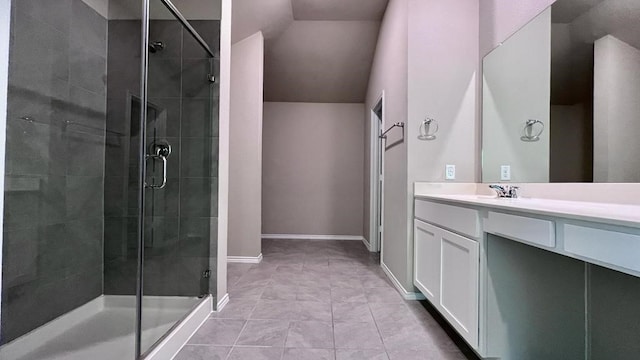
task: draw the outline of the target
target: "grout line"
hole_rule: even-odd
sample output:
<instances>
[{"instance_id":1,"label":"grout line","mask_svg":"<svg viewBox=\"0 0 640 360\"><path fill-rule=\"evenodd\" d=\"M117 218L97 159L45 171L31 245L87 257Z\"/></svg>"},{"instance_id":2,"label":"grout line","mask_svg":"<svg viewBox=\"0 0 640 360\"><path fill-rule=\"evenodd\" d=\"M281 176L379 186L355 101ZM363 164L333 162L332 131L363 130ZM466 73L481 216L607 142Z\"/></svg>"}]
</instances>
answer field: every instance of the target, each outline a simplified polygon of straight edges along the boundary
<instances>
[{"instance_id":1,"label":"grout line","mask_svg":"<svg viewBox=\"0 0 640 360\"><path fill-rule=\"evenodd\" d=\"M230 349L228 356L227 354L227 358L228 360L231 355L231 354L236 346L239 339L243 332L246 328L249 320L245 320L245 322L241 330L238 334L234 343L231 347L231 351Z\"/></svg>"},{"instance_id":2,"label":"grout line","mask_svg":"<svg viewBox=\"0 0 640 360\"><path fill-rule=\"evenodd\" d=\"M289 321L289 324L287 329L287 333L285 337L285 341L284 342L283 347L286 348L287 343L291 329L292 325L293 325L293 321ZM282 356L283 358L284 356L284 350Z\"/></svg>"},{"instance_id":3,"label":"grout line","mask_svg":"<svg viewBox=\"0 0 640 360\"><path fill-rule=\"evenodd\" d=\"M244 348L256 348L260 349L261 348L282 348L278 346L256 345L238 345L235 347ZM228 345L227 347L229 347Z\"/></svg>"}]
</instances>

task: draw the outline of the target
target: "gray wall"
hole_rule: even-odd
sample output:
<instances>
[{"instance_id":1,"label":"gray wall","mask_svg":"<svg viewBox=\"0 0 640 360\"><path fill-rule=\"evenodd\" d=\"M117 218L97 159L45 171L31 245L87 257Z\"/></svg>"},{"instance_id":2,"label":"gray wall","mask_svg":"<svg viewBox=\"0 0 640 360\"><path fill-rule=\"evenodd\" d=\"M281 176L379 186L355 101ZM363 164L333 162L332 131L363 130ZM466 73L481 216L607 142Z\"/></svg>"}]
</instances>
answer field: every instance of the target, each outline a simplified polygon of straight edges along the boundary
<instances>
[{"instance_id":1,"label":"gray wall","mask_svg":"<svg viewBox=\"0 0 640 360\"><path fill-rule=\"evenodd\" d=\"M364 127L362 121L364 114L363 104L278 103L265 102L264 107L262 197L263 234L344 235L362 235L363 223L363 139Z\"/></svg>"},{"instance_id":2,"label":"gray wall","mask_svg":"<svg viewBox=\"0 0 640 360\"><path fill-rule=\"evenodd\" d=\"M409 174L408 185L411 191L415 181L428 181L441 182L445 180L445 164L456 165L456 182L474 182L476 175L476 134L473 129L479 122L476 117L477 93L479 62L476 55L478 51L478 0L457 0L449 1L427 0L410 0L408 21L409 33L408 56L408 117L407 122ZM435 141L422 141L418 139L420 124L427 117L435 118L439 123L439 130Z\"/></svg>"},{"instance_id":3,"label":"gray wall","mask_svg":"<svg viewBox=\"0 0 640 360\"><path fill-rule=\"evenodd\" d=\"M209 58L177 21L153 20L150 25L150 41L163 41L165 49L150 55L149 70L149 102L148 143L159 140L170 142L173 153L168 157L167 184L163 189L147 190L145 228L145 295L180 295L195 296L209 291L207 282L201 276L203 271L210 268L210 245L216 243L217 236L218 84L211 86L206 77L209 72L217 76L218 60ZM137 67L139 60L139 39L129 34L139 34L140 22L133 20L109 20L109 74L119 74L109 77L108 98L108 128L110 140L107 145L105 215L105 294L135 294L137 254L137 236L136 232L138 208L136 198L139 186L137 177L138 167L137 159L139 135L138 123L139 105L133 104L127 94L139 93ZM203 36L215 53L219 47L219 21L193 21L192 25ZM131 114L126 113L131 106Z\"/></svg>"},{"instance_id":4,"label":"gray wall","mask_svg":"<svg viewBox=\"0 0 640 360\"><path fill-rule=\"evenodd\" d=\"M413 183L421 181L445 182L445 166L450 163L456 166L456 182L473 182L476 177L477 160L475 154L477 149L475 127L478 123L477 112L479 62L477 57L478 49L478 0L439 1L435 0L409 0L408 17L408 113L406 132L408 145L407 181L405 194L407 211L407 253L403 263L409 284L407 290L411 292L413 275ZM427 116L438 120L439 128L436 139L432 141L418 140L420 124ZM404 275L393 273L399 278Z\"/></svg>"},{"instance_id":5,"label":"gray wall","mask_svg":"<svg viewBox=\"0 0 640 360\"><path fill-rule=\"evenodd\" d=\"M5 203L4 222L2 316L3 344L102 294L103 202L104 148L105 142L107 21L80 0L43 1L13 1L13 9L8 106ZM24 121L21 117L30 117L33 121Z\"/></svg>"},{"instance_id":6,"label":"gray wall","mask_svg":"<svg viewBox=\"0 0 640 360\"><path fill-rule=\"evenodd\" d=\"M408 29L407 25L408 7L408 0L390 0L385 16L382 23L368 87L367 98L365 105L366 112L362 117L365 122L365 129L362 133L365 137L365 180L365 216L369 216L369 180L370 116L369 110L374 108L383 91L385 95L384 110L384 129L396 122L404 122L407 118L408 84ZM402 131L396 129L389 134L386 142L384 172L384 205L383 262L406 288L411 288L412 284L407 269L408 248L407 209L407 143ZM365 225L365 237L370 240L369 223Z\"/></svg>"},{"instance_id":7,"label":"gray wall","mask_svg":"<svg viewBox=\"0 0 640 360\"><path fill-rule=\"evenodd\" d=\"M262 174L263 106L264 52L264 40L262 33L258 32L232 46L230 129L229 204L228 255L233 256L256 257L261 254L262 192L261 178Z\"/></svg>"}]
</instances>

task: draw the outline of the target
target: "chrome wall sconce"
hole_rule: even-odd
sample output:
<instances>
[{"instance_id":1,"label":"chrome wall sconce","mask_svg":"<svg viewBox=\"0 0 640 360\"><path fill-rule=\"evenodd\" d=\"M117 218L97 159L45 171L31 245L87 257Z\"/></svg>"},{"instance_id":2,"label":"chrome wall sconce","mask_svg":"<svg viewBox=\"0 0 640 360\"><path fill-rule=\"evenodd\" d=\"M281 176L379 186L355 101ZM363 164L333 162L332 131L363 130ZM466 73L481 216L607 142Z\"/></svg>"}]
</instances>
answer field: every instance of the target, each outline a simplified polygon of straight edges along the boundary
<instances>
[{"instance_id":1,"label":"chrome wall sconce","mask_svg":"<svg viewBox=\"0 0 640 360\"><path fill-rule=\"evenodd\" d=\"M421 123L419 127L419 132L418 139L423 140L436 140L436 134L439 130L439 126L437 120L430 118L425 118Z\"/></svg>"},{"instance_id":2,"label":"chrome wall sconce","mask_svg":"<svg viewBox=\"0 0 640 360\"><path fill-rule=\"evenodd\" d=\"M545 127L543 122L539 120L533 119L528 119L525 123L523 130L522 135L520 139L525 142L536 142L540 140L540 137L543 132Z\"/></svg>"}]
</instances>

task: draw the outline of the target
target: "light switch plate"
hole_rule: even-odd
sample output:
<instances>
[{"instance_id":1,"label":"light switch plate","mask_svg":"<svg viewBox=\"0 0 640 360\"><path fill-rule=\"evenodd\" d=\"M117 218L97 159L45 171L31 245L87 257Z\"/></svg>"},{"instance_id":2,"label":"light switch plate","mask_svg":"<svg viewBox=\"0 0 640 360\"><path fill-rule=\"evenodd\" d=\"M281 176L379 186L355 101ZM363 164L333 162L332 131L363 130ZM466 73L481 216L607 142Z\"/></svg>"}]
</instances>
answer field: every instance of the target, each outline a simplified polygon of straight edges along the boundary
<instances>
[{"instance_id":1,"label":"light switch plate","mask_svg":"<svg viewBox=\"0 0 640 360\"><path fill-rule=\"evenodd\" d=\"M446 165L445 174L445 179L448 180L455 180L455 165Z\"/></svg>"},{"instance_id":2,"label":"light switch plate","mask_svg":"<svg viewBox=\"0 0 640 360\"><path fill-rule=\"evenodd\" d=\"M511 180L511 169L509 165L502 165L501 168L501 180L503 181L507 181Z\"/></svg>"}]
</instances>

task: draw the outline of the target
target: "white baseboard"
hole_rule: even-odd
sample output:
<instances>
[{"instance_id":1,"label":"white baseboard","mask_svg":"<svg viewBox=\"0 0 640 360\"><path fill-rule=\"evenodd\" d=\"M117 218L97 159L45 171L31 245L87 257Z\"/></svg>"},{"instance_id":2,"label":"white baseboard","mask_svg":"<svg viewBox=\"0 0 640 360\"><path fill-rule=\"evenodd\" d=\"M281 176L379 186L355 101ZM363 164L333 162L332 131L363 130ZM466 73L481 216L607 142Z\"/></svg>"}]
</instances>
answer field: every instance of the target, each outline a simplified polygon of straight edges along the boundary
<instances>
[{"instance_id":1,"label":"white baseboard","mask_svg":"<svg viewBox=\"0 0 640 360\"><path fill-rule=\"evenodd\" d=\"M242 263L257 264L261 262L263 258L263 257L262 253L255 257L235 256L227 256L227 262L230 263Z\"/></svg>"},{"instance_id":2,"label":"white baseboard","mask_svg":"<svg viewBox=\"0 0 640 360\"><path fill-rule=\"evenodd\" d=\"M321 235L299 234L262 234L262 239L272 239L295 240L336 240L359 241L364 241L364 236L344 235Z\"/></svg>"},{"instance_id":3,"label":"white baseboard","mask_svg":"<svg viewBox=\"0 0 640 360\"><path fill-rule=\"evenodd\" d=\"M362 237L362 241L365 246L370 252L372 251L370 242L366 239L367 238Z\"/></svg>"},{"instance_id":4,"label":"white baseboard","mask_svg":"<svg viewBox=\"0 0 640 360\"><path fill-rule=\"evenodd\" d=\"M144 359L149 360L169 360L173 359L196 331L209 319L212 309L212 297L210 295L204 300L168 334L164 338Z\"/></svg>"},{"instance_id":5,"label":"white baseboard","mask_svg":"<svg viewBox=\"0 0 640 360\"><path fill-rule=\"evenodd\" d=\"M418 292L410 292L405 289L395 276L385 264L381 260L381 266L384 272L391 281L396 288L398 290L405 300L425 300L426 298L422 293Z\"/></svg>"},{"instance_id":6,"label":"white baseboard","mask_svg":"<svg viewBox=\"0 0 640 360\"><path fill-rule=\"evenodd\" d=\"M227 293L218 301L216 309L213 311L218 312L219 312L228 304L229 300L229 294Z\"/></svg>"}]
</instances>

